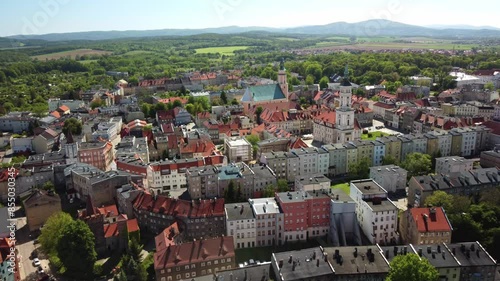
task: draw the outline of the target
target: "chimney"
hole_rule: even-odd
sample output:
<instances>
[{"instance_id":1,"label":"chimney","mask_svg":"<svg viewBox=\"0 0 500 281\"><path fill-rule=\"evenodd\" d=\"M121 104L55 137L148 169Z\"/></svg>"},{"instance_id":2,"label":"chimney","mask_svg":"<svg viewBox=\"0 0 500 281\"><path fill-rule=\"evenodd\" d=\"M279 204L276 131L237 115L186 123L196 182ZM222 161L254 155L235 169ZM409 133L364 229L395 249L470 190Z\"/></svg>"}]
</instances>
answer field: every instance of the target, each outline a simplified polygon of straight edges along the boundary
<instances>
[{"instance_id":1,"label":"chimney","mask_svg":"<svg viewBox=\"0 0 500 281\"><path fill-rule=\"evenodd\" d=\"M358 251L357 247L355 247L354 256L356 258L358 254Z\"/></svg>"},{"instance_id":2,"label":"chimney","mask_svg":"<svg viewBox=\"0 0 500 281\"><path fill-rule=\"evenodd\" d=\"M479 259L480 255L478 254L480 254L480 250L478 249L476 249L476 254Z\"/></svg>"},{"instance_id":3,"label":"chimney","mask_svg":"<svg viewBox=\"0 0 500 281\"><path fill-rule=\"evenodd\" d=\"M296 266L296 262L294 260L292 267L292 271L295 271Z\"/></svg>"},{"instance_id":4,"label":"chimney","mask_svg":"<svg viewBox=\"0 0 500 281\"><path fill-rule=\"evenodd\" d=\"M385 256L388 260L390 258L389 254L390 256L389 251L390 250L386 250L385 255Z\"/></svg>"},{"instance_id":5,"label":"chimney","mask_svg":"<svg viewBox=\"0 0 500 281\"><path fill-rule=\"evenodd\" d=\"M316 266L319 267L320 262L319 258L316 263Z\"/></svg>"},{"instance_id":6,"label":"chimney","mask_svg":"<svg viewBox=\"0 0 500 281\"><path fill-rule=\"evenodd\" d=\"M437 247L437 252L440 253L441 253L441 247L439 244Z\"/></svg>"},{"instance_id":7,"label":"chimney","mask_svg":"<svg viewBox=\"0 0 500 281\"><path fill-rule=\"evenodd\" d=\"M419 248L418 251L419 256L422 257L423 253L422 248Z\"/></svg>"},{"instance_id":8,"label":"chimney","mask_svg":"<svg viewBox=\"0 0 500 281\"><path fill-rule=\"evenodd\" d=\"M283 266L283 260L279 260L279 268L281 269Z\"/></svg>"},{"instance_id":9,"label":"chimney","mask_svg":"<svg viewBox=\"0 0 500 281\"><path fill-rule=\"evenodd\" d=\"M291 255L290 254L288 263L292 263L293 259L293 256Z\"/></svg>"}]
</instances>

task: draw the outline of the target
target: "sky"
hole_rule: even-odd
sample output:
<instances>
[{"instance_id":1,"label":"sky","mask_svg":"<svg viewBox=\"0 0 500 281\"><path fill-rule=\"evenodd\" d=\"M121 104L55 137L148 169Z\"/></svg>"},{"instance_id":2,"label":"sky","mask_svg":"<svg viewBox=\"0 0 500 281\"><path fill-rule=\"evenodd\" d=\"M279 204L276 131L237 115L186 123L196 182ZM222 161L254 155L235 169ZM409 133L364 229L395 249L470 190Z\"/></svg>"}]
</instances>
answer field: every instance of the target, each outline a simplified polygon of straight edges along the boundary
<instances>
[{"instance_id":1,"label":"sky","mask_svg":"<svg viewBox=\"0 0 500 281\"><path fill-rule=\"evenodd\" d=\"M4 0L0 2L0 36L57 33L86 31L137 30L199 28L230 26L234 25L243 26L292 27L310 25L319 25L342 21L349 22L357 22L372 19L386 19L419 26L440 25L464 25L500 27L498 12L500 5L499 0L479 0L471 2L470 0L365 0L310 0L304 1L290 0L141 0Z\"/></svg>"}]
</instances>

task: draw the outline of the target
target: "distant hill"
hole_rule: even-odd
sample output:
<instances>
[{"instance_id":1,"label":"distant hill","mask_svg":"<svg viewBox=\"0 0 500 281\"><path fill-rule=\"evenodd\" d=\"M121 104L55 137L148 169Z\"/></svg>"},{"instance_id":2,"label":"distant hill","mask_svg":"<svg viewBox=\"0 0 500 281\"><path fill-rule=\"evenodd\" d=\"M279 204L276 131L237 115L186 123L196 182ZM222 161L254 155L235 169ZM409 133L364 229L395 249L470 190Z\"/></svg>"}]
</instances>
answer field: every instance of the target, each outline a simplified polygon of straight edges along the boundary
<instances>
[{"instance_id":1,"label":"distant hill","mask_svg":"<svg viewBox=\"0 0 500 281\"><path fill-rule=\"evenodd\" d=\"M381 20L371 20L355 23L337 22L324 25L306 26L290 28L246 27L231 26L225 27L201 29L168 29L154 30L104 31L77 32L69 33L59 33L39 35L20 35L10 36L7 38L19 39L23 40L30 39L35 39L51 41L92 40L100 40L139 37L178 36L184 36L208 33L227 34L243 33L253 31L261 31L292 34L335 35L360 36L392 36L396 37L419 36L449 38L457 38L500 37L500 29L496 28L471 29L461 25L462 28L448 28L443 25L443 29L410 25L397 22L379 19Z\"/></svg>"},{"instance_id":2,"label":"distant hill","mask_svg":"<svg viewBox=\"0 0 500 281\"><path fill-rule=\"evenodd\" d=\"M456 29L475 30L480 30L484 29L493 30L500 30L500 28L495 27L491 26L481 26L463 25L430 25L425 27L436 29Z\"/></svg>"}]
</instances>

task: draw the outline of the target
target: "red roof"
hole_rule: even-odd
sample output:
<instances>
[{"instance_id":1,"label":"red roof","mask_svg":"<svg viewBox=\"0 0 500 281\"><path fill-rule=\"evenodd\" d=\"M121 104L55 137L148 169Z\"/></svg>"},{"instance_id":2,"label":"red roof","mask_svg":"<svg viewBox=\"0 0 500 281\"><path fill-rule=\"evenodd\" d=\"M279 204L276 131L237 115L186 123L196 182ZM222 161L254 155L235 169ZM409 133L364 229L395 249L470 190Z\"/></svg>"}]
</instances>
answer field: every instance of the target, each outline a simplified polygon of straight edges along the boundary
<instances>
[{"instance_id":1,"label":"red roof","mask_svg":"<svg viewBox=\"0 0 500 281\"><path fill-rule=\"evenodd\" d=\"M202 240L186 243L179 245L172 245L154 254L154 267L156 270L160 269L192 264L207 261L218 260L222 258L235 258L233 236L226 236L217 238Z\"/></svg>"},{"instance_id":2,"label":"red roof","mask_svg":"<svg viewBox=\"0 0 500 281\"><path fill-rule=\"evenodd\" d=\"M495 135L500 135L500 122L495 121L491 120L483 123L484 126L490 129L491 129L491 133Z\"/></svg>"},{"instance_id":3,"label":"red roof","mask_svg":"<svg viewBox=\"0 0 500 281\"><path fill-rule=\"evenodd\" d=\"M111 224L106 224L102 227L104 227L104 236L105 238L109 238L114 236L118 236L119 232L118 228L118 224L117 223L113 223Z\"/></svg>"},{"instance_id":4,"label":"red roof","mask_svg":"<svg viewBox=\"0 0 500 281\"><path fill-rule=\"evenodd\" d=\"M336 115L335 111L325 111L314 117L315 122L321 122L325 123L332 124L334 125L336 121Z\"/></svg>"},{"instance_id":5,"label":"red roof","mask_svg":"<svg viewBox=\"0 0 500 281\"><path fill-rule=\"evenodd\" d=\"M199 141L192 142L180 147L180 152L181 154L185 153L202 154L201 156L208 156L212 154L212 153L216 148L213 142L204 140L197 140Z\"/></svg>"},{"instance_id":6,"label":"red roof","mask_svg":"<svg viewBox=\"0 0 500 281\"><path fill-rule=\"evenodd\" d=\"M289 145L289 149L294 149L307 148L309 147L301 138L297 138L293 141L290 141Z\"/></svg>"},{"instance_id":7,"label":"red roof","mask_svg":"<svg viewBox=\"0 0 500 281\"><path fill-rule=\"evenodd\" d=\"M69 107L65 105L61 105L58 109L59 109L59 111L65 112L70 110L70 109Z\"/></svg>"},{"instance_id":8,"label":"red roof","mask_svg":"<svg viewBox=\"0 0 500 281\"><path fill-rule=\"evenodd\" d=\"M155 238L156 252L160 252L172 245L175 245L175 237L179 235L180 233L179 228L177 222L174 223L168 227L158 235Z\"/></svg>"},{"instance_id":9,"label":"red roof","mask_svg":"<svg viewBox=\"0 0 500 281\"><path fill-rule=\"evenodd\" d=\"M127 220L127 229L129 233L133 233L134 232L139 231L139 228L137 219L134 218L134 219Z\"/></svg>"},{"instance_id":10,"label":"red roof","mask_svg":"<svg viewBox=\"0 0 500 281\"><path fill-rule=\"evenodd\" d=\"M58 111L54 111L49 114L58 119L62 116L61 115Z\"/></svg>"},{"instance_id":11,"label":"red roof","mask_svg":"<svg viewBox=\"0 0 500 281\"><path fill-rule=\"evenodd\" d=\"M419 232L442 232L446 231L451 232L452 229L444 210L442 207L436 207L434 208L414 208L410 209L411 214L416 224L417 228Z\"/></svg>"},{"instance_id":12,"label":"red roof","mask_svg":"<svg viewBox=\"0 0 500 281\"><path fill-rule=\"evenodd\" d=\"M395 108L395 105L394 104L390 104L381 102L378 102L374 104L373 107L378 106L376 107L380 107L386 109L390 109Z\"/></svg>"}]
</instances>

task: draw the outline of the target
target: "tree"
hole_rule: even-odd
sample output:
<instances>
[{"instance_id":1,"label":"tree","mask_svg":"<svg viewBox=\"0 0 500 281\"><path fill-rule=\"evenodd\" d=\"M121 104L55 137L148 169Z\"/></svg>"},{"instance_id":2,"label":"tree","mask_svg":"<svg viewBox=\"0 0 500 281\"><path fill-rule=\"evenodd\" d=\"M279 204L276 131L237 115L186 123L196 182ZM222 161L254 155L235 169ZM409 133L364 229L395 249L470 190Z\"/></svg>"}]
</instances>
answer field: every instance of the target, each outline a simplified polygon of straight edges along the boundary
<instances>
[{"instance_id":1,"label":"tree","mask_svg":"<svg viewBox=\"0 0 500 281\"><path fill-rule=\"evenodd\" d=\"M329 78L325 76L321 78L319 82L320 88L320 89L324 89L328 88Z\"/></svg>"},{"instance_id":2,"label":"tree","mask_svg":"<svg viewBox=\"0 0 500 281\"><path fill-rule=\"evenodd\" d=\"M230 203L234 203L235 201L235 193L236 195L235 185L234 181L231 180L229 183L227 188L225 192L225 197L224 195L225 202Z\"/></svg>"},{"instance_id":3,"label":"tree","mask_svg":"<svg viewBox=\"0 0 500 281\"><path fill-rule=\"evenodd\" d=\"M239 105L239 103L234 97L232 101L231 100L231 105Z\"/></svg>"},{"instance_id":4,"label":"tree","mask_svg":"<svg viewBox=\"0 0 500 281\"><path fill-rule=\"evenodd\" d=\"M81 121L75 118L69 118L64 121L63 129L62 127L62 131L67 137L69 134L74 135L80 135L82 132L83 126Z\"/></svg>"},{"instance_id":5,"label":"tree","mask_svg":"<svg viewBox=\"0 0 500 281\"><path fill-rule=\"evenodd\" d=\"M382 157L382 165L393 165L397 164L397 160L391 155L387 155Z\"/></svg>"},{"instance_id":6,"label":"tree","mask_svg":"<svg viewBox=\"0 0 500 281\"><path fill-rule=\"evenodd\" d=\"M61 237L61 230L74 221L68 213L62 212L57 212L49 217L41 231L39 238L40 243L44 252L50 255L57 255L57 246Z\"/></svg>"},{"instance_id":7,"label":"tree","mask_svg":"<svg viewBox=\"0 0 500 281\"><path fill-rule=\"evenodd\" d=\"M493 91L495 88L494 84L491 82L489 82L484 85L484 89L487 90Z\"/></svg>"},{"instance_id":8,"label":"tree","mask_svg":"<svg viewBox=\"0 0 500 281\"><path fill-rule=\"evenodd\" d=\"M444 211L449 211L451 208L453 204L453 199L454 199L452 195L447 193L443 191L437 190L439 191L436 191L431 195L426 198L425 203L426 206L442 207L446 210Z\"/></svg>"},{"instance_id":9,"label":"tree","mask_svg":"<svg viewBox=\"0 0 500 281\"><path fill-rule=\"evenodd\" d=\"M43 184L42 189L48 191L53 191L55 190L55 186L54 185L51 181L47 181L47 182Z\"/></svg>"},{"instance_id":10,"label":"tree","mask_svg":"<svg viewBox=\"0 0 500 281\"><path fill-rule=\"evenodd\" d=\"M94 100L90 103L90 106L92 110L94 109L105 105L105 102L103 101L99 98Z\"/></svg>"},{"instance_id":11,"label":"tree","mask_svg":"<svg viewBox=\"0 0 500 281\"><path fill-rule=\"evenodd\" d=\"M367 158L364 158L355 163L351 163L349 166L349 176L354 179L361 179L368 178L369 176L369 172L370 164Z\"/></svg>"},{"instance_id":12,"label":"tree","mask_svg":"<svg viewBox=\"0 0 500 281\"><path fill-rule=\"evenodd\" d=\"M310 75L309 74L306 78L305 83L307 85L313 85L314 83L314 76Z\"/></svg>"},{"instance_id":13,"label":"tree","mask_svg":"<svg viewBox=\"0 0 500 281\"><path fill-rule=\"evenodd\" d=\"M405 255L398 255L391 261L388 275L386 279L388 281L437 281L439 278L439 274L436 268L431 265L427 259L421 258L415 254L409 254Z\"/></svg>"},{"instance_id":14,"label":"tree","mask_svg":"<svg viewBox=\"0 0 500 281\"><path fill-rule=\"evenodd\" d=\"M261 119L261 115L263 111L263 108L260 106L259 105L256 109L255 114L257 119L256 121L259 126L262 122Z\"/></svg>"},{"instance_id":15,"label":"tree","mask_svg":"<svg viewBox=\"0 0 500 281\"><path fill-rule=\"evenodd\" d=\"M286 192L290 191L287 180L283 179L279 179L277 182L277 188L279 192Z\"/></svg>"},{"instance_id":16,"label":"tree","mask_svg":"<svg viewBox=\"0 0 500 281\"><path fill-rule=\"evenodd\" d=\"M74 276L81 276L88 277L92 274L97 257L95 249L95 239L94 235L87 224L81 220L75 220L60 229L61 235L56 247L58 256L67 272Z\"/></svg>"},{"instance_id":17,"label":"tree","mask_svg":"<svg viewBox=\"0 0 500 281\"><path fill-rule=\"evenodd\" d=\"M114 276L113 281L128 281L128 279L126 275L124 270L121 270L119 274Z\"/></svg>"},{"instance_id":18,"label":"tree","mask_svg":"<svg viewBox=\"0 0 500 281\"><path fill-rule=\"evenodd\" d=\"M406 156L405 160L401 163L401 167L408 171L408 177L423 175L428 175L431 171L432 163L430 155L416 152L415 153L411 153Z\"/></svg>"},{"instance_id":19,"label":"tree","mask_svg":"<svg viewBox=\"0 0 500 281\"><path fill-rule=\"evenodd\" d=\"M220 99L221 99L223 105L227 104L228 100L227 99L227 95L225 91L222 91L220 95Z\"/></svg>"},{"instance_id":20,"label":"tree","mask_svg":"<svg viewBox=\"0 0 500 281\"><path fill-rule=\"evenodd\" d=\"M275 191L276 193L275 187L272 185L267 186L263 191L262 196L263 197L274 197L275 195Z\"/></svg>"},{"instance_id":21,"label":"tree","mask_svg":"<svg viewBox=\"0 0 500 281\"><path fill-rule=\"evenodd\" d=\"M123 270L128 280L139 281L146 281L148 275L145 268L144 268L143 264L135 260L132 256L128 255L124 255L122 259Z\"/></svg>"},{"instance_id":22,"label":"tree","mask_svg":"<svg viewBox=\"0 0 500 281\"><path fill-rule=\"evenodd\" d=\"M141 245L137 239L133 238L129 240L129 245L128 252L131 257L132 258L136 261L142 261L143 255L142 256L143 245Z\"/></svg>"}]
</instances>

